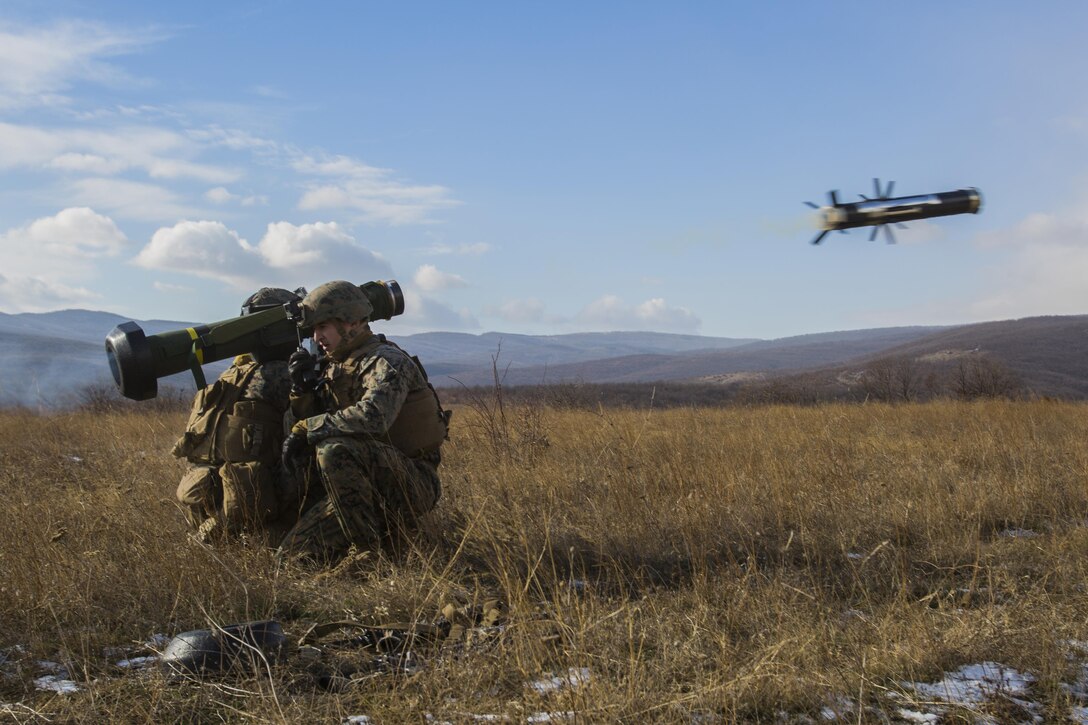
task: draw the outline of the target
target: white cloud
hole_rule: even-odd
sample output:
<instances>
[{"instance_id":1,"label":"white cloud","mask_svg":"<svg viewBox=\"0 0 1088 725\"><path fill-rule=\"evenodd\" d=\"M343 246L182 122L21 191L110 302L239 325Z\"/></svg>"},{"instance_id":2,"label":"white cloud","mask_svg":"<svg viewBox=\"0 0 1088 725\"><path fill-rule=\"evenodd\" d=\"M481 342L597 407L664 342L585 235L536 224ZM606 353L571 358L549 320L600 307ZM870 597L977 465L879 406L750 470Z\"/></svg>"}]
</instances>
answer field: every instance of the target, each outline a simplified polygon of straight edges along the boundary
<instances>
[{"instance_id":1,"label":"white cloud","mask_svg":"<svg viewBox=\"0 0 1088 725\"><path fill-rule=\"evenodd\" d=\"M683 307L669 307L663 298L652 298L634 306L627 305L619 296L607 295L590 303L577 317L575 321L580 326L586 326L596 329L617 330L627 329L640 330L653 330L671 332L694 332L702 323L695 314Z\"/></svg>"},{"instance_id":2,"label":"white cloud","mask_svg":"<svg viewBox=\"0 0 1088 725\"><path fill-rule=\"evenodd\" d=\"M395 318L398 335L434 330L457 331L477 330L480 326L478 320L466 309L456 310L432 299L418 294L412 288L404 289L405 305L405 313Z\"/></svg>"},{"instance_id":3,"label":"white cloud","mask_svg":"<svg viewBox=\"0 0 1088 725\"><path fill-rule=\"evenodd\" d=\"M144 268L186 273L201 277L220 280L236 287L252 286L254 279L261 275L253 275L262 265L261 256L235 232L219 222L209 221L183 221L171 227L161 228L155 232L149 244L142 249L133 261L136 265Z\"/></svg>"},{"instance_id":4,"label":"white cloud","mask_svg":"<svg viewBox=\"0 0 1088 725\"><path fill-rule=\"evenodd\" d=\"M112 178L96 178L79 179L68 185L68 192L73 203L106 209L118 217L160 222L164 219L180 219L201 214L200 210L183 202L174 192L158 185Z\"/></svg>"},{"instance_id":5,"label":"white cloud","mask_svg":"<svg viewBox=\"0 0 1088 725\"><path fill-rule=\"evenodd\" d=\"M95 260L116 256L128 246L129 241L111 219L86 208L68 208L53 216L40 218L22 227L14 228L0 234L0 255L4 259L0 301L6 308L24 311L39 311L83 304L98 297L78 283L95 276Z\"/></svg>"},{"instance_id":6,"label":"white cloud","mask_svg":"<svg viewBox=\"0 0 1088 725\"><path fill-rule=\"evenodd\" d=\"M663 298L651 298L633 306L615 295L606 295L591 302L573 317L549 314L543 301L537 298L529 298L508 300L498 306L485 307L485 314L496 316L509 323L520 325L537 325L544 324L571 329L601 331L626 330L675 332L695 332L701 325L700 319L684 307L670 307Z\"/></svg>"},{"instance_id":7,"label":"white cloud","mask_svg":"<svg viewBox=\"0 0 1088 725\"><path fill-rule=\"evenodd\" d=\"M255 247L222 223L211 221L183 221L173 226L159 229L133 261L137 266L219 280L237 288L261 286L312 287L332 279L346 279L361 282L392 277L392 268L381 256L361 246L336 223L317 223L298 226L286 222L270 223L264 236Z\"/></svg>"},{"instance_id":8,"label":"white cloud","mask_svg":"<svg viewBox=\"0 0 1088 725\"><path fill-rule=\"evenodd\" d=\"M507 300L494 311L498 316L507 321L515 324L538 323L545 320L545 306L541 300L535 298Z\"/></svg>"},{"instance_id":9,"label":"white cloud","mask_svg":"<svg viewBox=\"0 0 1088 725\"><path fill-rule=\"evenodd\" d=\"M978 245L995 253L1004 252L1008 257L986 271L986 292L972 300L967 309L973 319L994 319L1049 314L1085 314L1088 310L1088 287L1083 283L1088 276L1088 211L1075 210L1064 214L1035 213L1026 217L1014 228L981 234L975 239Z\"/></svg>"},{"instance_id":10,"label":"white cloud","mask_svg":"<svg viewBox=\"0 0 1088 725\"><path fill-rule=\"evenodd\" d=\"M193 288L187 286L159 281L156 281L151 284L156 291L167 293L189 293L193 291Z\"/></svg>"},{"instance_id":11,"label":"white cloud","mask_svg":"<svg viewBox=\"0 0 1088 725\"><path fill-rule=\"evenodd\" d=\"M300 154L295 157L291 164L294 169L303 174L310 175L338 177L379 179L387 176L391 173L390 169L375 167L343 155L337 155L325 157L319 159L309 155Z\"/></svg>"},{"instance_id":12,"label":"white cloud","mask_svg":"<svg viewBox=\"0 0 1088 725\"><path fill-rule=\"evenodd\" d=\"M303 279L308 286L334 279L356 280L360 283L374 279L384 279L392 276L392 270L387 261L378 254L365 248L335 222L294 225L287 222L268 224L265 235L258 245L258 250L269 267L291 273L293 279Z\"/></svg>"},{"instance_id":13,"label":"white cloud","mask_svg":"<svg viewBox=\"0 0 1088 725\"><path fill-rule=\"evenodd\" d=\"M492 250L492 246L486 243L481 243L453 245L438 243L431 245L420 250L420 253L431 255L455 255L476 256L481 255Z\"/></svg>"},{"instance_id":14,"label":"white cloud","mask_svg":"<svg viewBox=\"0 0 1088 725\"><path fill-rule=\"evenodd\" d=\"M220 204L225 204L240 198L232 193L224 187L221 186L210 189L204 193L204 198L213 203Z\"/></svg>"},{"instance_id":15,"label":"white cloud","mask_svg":"<svg viewBox=\"0 0 1088 725\"><path fill-rule=\"evenodd\" d=\"M42 312L65 308L83 306L99 300L100 296L83 287L72 287L56 281L32 276L6 276L0 273L0 306L11 313L28 312Z\"/></svg>"},{"instance_id":16,"label":"white cloud","mask_svg":"<svg viewBox=\"0 0 1088 725\"><path fill-rule=\"evenodd\" d=\"M452 206L458 203L448 198L448 189L440 186L420 186L408 187L395 182L376 182L360 180L353 180L334 185L315 186L306 191L297 203L300 210L339 209L348 209L360 212L359 217L362 221L385 223L393 226L425 222L435 210Z\"/></svg>"},{"instance_id":17,"label":"white cloud","mask_svg":"<svg viewBox=\"0 0 1088 725\"><path fill-rule=\"evenodd\" d=\"M902 229L892 226L895 242L903 245L921 244L946 239L948 234L943 226L927 220L915 220L906 224L906 229ZM876 241L887 240L886 231L882 229Z\"/></svg>"},{"instance_id":18,"label":"white cloud","mask_svg":"<svg viewBox=\"0 0 1088 725\"><path fill-rule=\"evenodd\" d=\"M0 122L0 168L52 168L60 171L85 172L110 175L132 170L144 171L151 178L172 180L189 178L210 183L223 183L237 180L242 175L239 170L211 164L203 164L191 160L202 152L203 147L185 135L168 130L146 126L130 126L100 130L81 128L62 129L33 127Z\"/></svg>"},{"instance_id":19,"label":"white cloud","mask_svg":"<svg viewBox=\"0 0 1088 725\"><path fill-rule=\"evenodd\" d=\"M187 130L186 134L192 139L200 143L215 146L221 146L233 150L247 150L255 152L274 153L279 153L279 146L275 141L258 137L247 132L235 129L225 129L215 125L204 128Z\"/></svg>"},{"instance_id":20,"label":"white cloud","mask_svg":"<svg viewBox=\"0 0 1088 725\"><path fill-rule=\"evenodd\" d=\"M467 287L468 283L459 275L440 271L434 265L422 265L417 270L414 276L414 283L425 292L433 292L454 288Z\"/></svg>"},{"instance_id":21,"label":"white cloud","mask_svg":"<svg viewBox=\"0 0 1088 725\"><path fill-rule=\"evenodd\" d=\"M301 174L334 178L333 183L314 183L305 192L297 204L299 208L305 210L328 209L348 209L358 211L362 220L396 225L427 222L432 212L460 204L451 198L449 189L439 185L410 185L394 179L390 170L371 166L343 155L318 159L311 156L299 156L292 163L292 167Z\"/></svg>"},{"instance_id":22,"label":"white cloud","mask_svg":"<svg viewBox=\"0 0 1088 725\"><path fill-rule=\"evenodd\" d=\"M33 250L33 254L44 262L47 257L61 257L91 258L102 256L116 256L128 244L128 240L112 220L85 207L66 209L51 217L40 218L24 227L7 232L2 238L3 248L16 247Z\"/></svg>"},{"instance_id":23,"label":"white cloud","mask_svg":"<svg viewBox=\"0 0 1088 725\"><path fill-rule=\"evenodd\" d=\"M83 172L98 175L112 175L125 170L125 164L116 159L110 160L96 154L69 152L60 154L46 163L48 167L62 171Z\"/></svg>"},{"instance_id":24,"label":"white cloud","mask_svg":"<svg viewBox=\"0 0 1088 725\"><path fill-rule=\"evenodd\" d=\"M635 317L641 323L645 323L653 327L671 327L683 329L696 329L701 322L691 311L681 307L668 307L663 298L651 298L641 303L635 307Z\"/></svg>"},{"instance_id":25,"label":"white cloud","mask_svg":"<svg viewBox=\"0 0 1088 725\"><path fill-rule=\"evenodd\" d=\"M105 59L135 52L140 48L159 39L155 32L129 32L94 23L73 21L62 21L39 27L18 27L8 24L0 28L0 107L21 107L64 104L69 101L63 94L76 81L89 81L108 85L135 83L126 73Z\"/></svg>"},{"instance_id":26,"label":"white cloud","mask_svg":"<svg viewBox=\"0 0 1088 725\"><path fill-rule=\"evenodd\" d=\"M65 155L66 151L64 143L60 141L57 134L45 129L0 122L0 169L10 169L20 167L36 167L47 166L53 158Z\"/></svg>"},{"instance_id":27,"label":"white cloud","mask_svg":"<svg viewBox=\"0 0 1088 725\"><path fill-rule=\"evenodd\" d=\"M988 266L980 267L977 275L965 280L962 289L923 303L863 313L859 318L867 325L955 324L1043 315L1088 313L1088 291L1083 282L1088 276L1088 211L1073 210L1060 213L1031 213L1013 227L976 234L973 242L989 261Z\"/></svg>"},{"instance_id":28,"label":"white cloud","mask_svg":"<svg viewBox=\"0 0 1088 725\"><path fill-rule=\"evenodd\" d=\"M209 202L221 205L236 203L246 207L269 204L267 196L259 195L242 196L231 192L225 187L219 186L206 191L202 196Z\"/></svg>"},{"instance_id":29,"label":"white cloud","mask_svg":"<svg viewBox=\"0 0 1088 725\"><path fill-rule=\"evenodd\" d=\"M1031 213L1012 229L1003 229L982 233L976 236L975 241L978 246L985 248L1021 248L1033 246L1037 244L1081 244L1088 233L1088 214L1076 211L1062 215L1047 213Z\"/></svg>"},{"instance_id":30,"label":"white cloud","mask_svg":"<svg viewBox=\"0 0 1088 725\"><path fill-rule=\"evenodd\" d=\"M336 222L308 224L299 226L286 222L268 224L266 233L259 244L259 248L263 257L272 267L293 267L318 263L328 263L327 251L330 246L341 246L354 244L353 238L339 227Z\"/></svg>"}]
</instances>

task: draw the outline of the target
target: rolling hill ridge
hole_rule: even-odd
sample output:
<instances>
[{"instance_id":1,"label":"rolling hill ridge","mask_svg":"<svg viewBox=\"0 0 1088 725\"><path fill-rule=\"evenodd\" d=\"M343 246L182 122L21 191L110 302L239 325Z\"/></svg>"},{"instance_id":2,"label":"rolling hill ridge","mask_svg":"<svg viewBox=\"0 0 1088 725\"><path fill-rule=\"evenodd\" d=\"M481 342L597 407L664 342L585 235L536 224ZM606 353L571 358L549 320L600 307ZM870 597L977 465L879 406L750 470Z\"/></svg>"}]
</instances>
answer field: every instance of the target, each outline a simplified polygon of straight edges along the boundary
<instances>
[{"instance_id":1,"label":"rolling hill ridge","mask_svg":"<svg viewBox=\"0 0 1088 725\"><path fill-rule=\"evenodd\" d=\"M398 336L392 324L380 323L374 327L423 360L433 381L438 387L487 386L493 381L493 363L507 386L565 383L645 383L670 381L696 384L739 385L767 379L796 379L829 391L847 391L875 362L892 358L913 360L927 369L946 370L966 356L984 356L999 361L1019 376L1026 388L1038 394L1077 399L1088 398L1088 315L1039 317L947 327L900 327L819 333L770 340L726 338L644 332L611 332L540 336L491 332L482 334L436 332ZM84 388L112 384L104 350L104 338L113 327L127 319L109 312L69 310L46 313L0 314L0 404L53 408L73 403ZM155 320L137 322L149 334L188 327L193 323ZM161 387L193 390L192 377L185 373L160 381ZM206 366L209 379L223 368L226 362Z\"/></svg>"}]
</instances>

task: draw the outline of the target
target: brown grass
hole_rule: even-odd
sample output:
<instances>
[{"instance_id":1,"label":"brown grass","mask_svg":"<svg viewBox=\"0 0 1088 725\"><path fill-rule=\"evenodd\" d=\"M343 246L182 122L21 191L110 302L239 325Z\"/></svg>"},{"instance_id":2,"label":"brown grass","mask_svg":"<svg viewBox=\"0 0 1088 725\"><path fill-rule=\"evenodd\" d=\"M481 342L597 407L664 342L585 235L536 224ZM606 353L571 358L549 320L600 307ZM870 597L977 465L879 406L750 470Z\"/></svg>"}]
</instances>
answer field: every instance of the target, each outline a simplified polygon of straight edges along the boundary
<instances>
[{"instance_id":1,"label":"brown grass","mask_svg":"<svg viewBox=\"0 0 1088 725\"><path fill-rule=\"evenodd\" d=\"M1051 402L932 403L928 404L586 412L522 406L458 410L443 466L444 496L410 553L396 560L373 553L326 572L277 567L267 549L240 544L212 550L189 541L172 495L183 467L167 454L185 414L0 414L0 653L0 702L22 702L13 718L71 721L335 721L363 713L380 722L423 721L425 713L453 722L471 721L472 714L500 714L522 722L534 712L576 712L579 721L799 721L849 697L854 721L875 722L907 701L887 697L906 681L931 681L963 665L992 659L1036 675L1033 695L1049 721L1065 717L1073 697L1060 686L1076 674L1067 641L1088 641L1088 418L1082 405ZM470 604L495 596L508 603L509 625L497 642L456 655L421 646L418 672L360 677L337 691L320 689L295 657L260 675L196 683L171 681L159 673L123 674L107 648L144 643L151 635L274 617L296 638L309 622L351 618L367 622L430 621L444 603ZM64 662L83 690L64 696L34 690L38 659ZM528 682L588 667L589 682L540 695ZM1002 536L1012 529L1032 530L1035 538Z\"/></svg>"}]
</instances>

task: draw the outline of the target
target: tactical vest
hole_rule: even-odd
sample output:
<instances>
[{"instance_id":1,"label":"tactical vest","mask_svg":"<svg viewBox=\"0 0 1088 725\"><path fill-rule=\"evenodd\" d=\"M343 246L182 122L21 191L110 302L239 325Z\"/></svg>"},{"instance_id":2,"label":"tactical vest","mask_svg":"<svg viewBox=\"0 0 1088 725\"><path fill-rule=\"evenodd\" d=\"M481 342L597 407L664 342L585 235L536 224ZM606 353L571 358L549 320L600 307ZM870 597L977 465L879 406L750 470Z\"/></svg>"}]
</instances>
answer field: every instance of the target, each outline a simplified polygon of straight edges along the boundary
<instances>
[{"instance_id":1,"label":"tactical vest","mask_svg":"<svg viewBox=\"0 0 1088 725\"><path fill-rule=\"evenodd\" d=\"M255 362L236 362L215 382L200 390L195 397L185 432L175 445L173 454L194 463L217 464L278 460L283 434L283 413L272 404L262 400L242 400L244 391L260 366Z\"/></svg>"},{"instance_id":2,"label":"tactical vest","mask_svg":"<svg viewBox=\"0 0 1088 725\"><path fill-rule=\"evenodd\" d=\"M330 407L328 412L337 412L357 403L365 392L360 381L366 373L380 358L372 355L382 344L394 347L406 355L421 373L425 386L409 392L396 418L383 438L406 455L413 458L437 450L448 437L448 428L451 412L443 410L435 389L430 383L425 370L417 357L409 355L400 347L385 339L384 335L374 335L358 348L352 350L344 361L332 367L329 383Z\"/></svg>"}]
</instances>

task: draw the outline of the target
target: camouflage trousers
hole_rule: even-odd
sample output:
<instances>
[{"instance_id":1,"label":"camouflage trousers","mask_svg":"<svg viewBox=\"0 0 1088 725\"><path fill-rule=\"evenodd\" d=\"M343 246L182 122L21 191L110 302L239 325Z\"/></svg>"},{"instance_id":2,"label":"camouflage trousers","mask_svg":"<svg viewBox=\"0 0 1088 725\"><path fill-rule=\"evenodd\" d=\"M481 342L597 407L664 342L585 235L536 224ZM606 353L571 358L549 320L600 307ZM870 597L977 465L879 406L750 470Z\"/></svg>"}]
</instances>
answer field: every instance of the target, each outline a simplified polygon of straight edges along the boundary
<instances>
[{"instance_id":1,"label":"camouflage trousers","mask_svg":"<svg viewBox=\"0 0 1088 725\"><path fill-rule=\"evenodd\" d=\"M414 526L419 516L433 509L440 495L440 485L437 473L438 453L427 459L409 458L394 446L370 439L336 436L323 440L315 446L314 463L309 474L311 481L319 477L321 488L306 498L311 503L282 541L278 554L280 558L304 557L322 563L327 563L343 556L352 545L361 550L377 549L390 537Z\"/></svg>"},{"instance_id":2,"label":"camouflage trousers","mask_svg":"<svg viewBox=\"0 0 1088 725\"><path fill-rule=\"evenodd\" d=\"M220 466L197 464L191 466L180 482L175 494L188 523L205 539L221 538L246 533L267 535L270 541L277 541L295 520L281 515L281 504L276 488L276 472L267 463L249 462L245 463L225 463ZM289 517L293 512L283 512Z\"/></svg>"}]
</instances>

